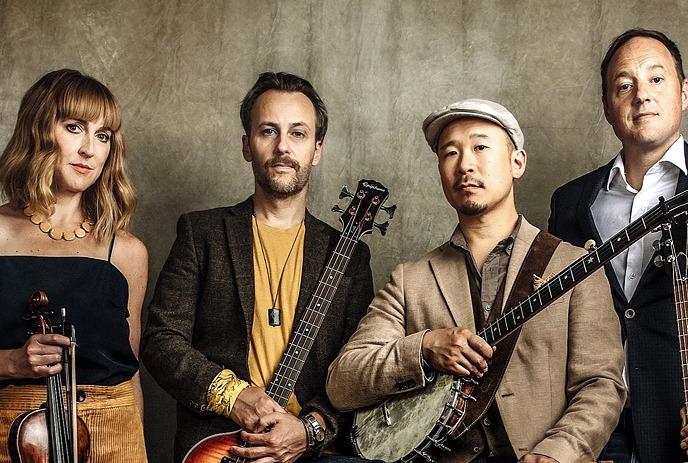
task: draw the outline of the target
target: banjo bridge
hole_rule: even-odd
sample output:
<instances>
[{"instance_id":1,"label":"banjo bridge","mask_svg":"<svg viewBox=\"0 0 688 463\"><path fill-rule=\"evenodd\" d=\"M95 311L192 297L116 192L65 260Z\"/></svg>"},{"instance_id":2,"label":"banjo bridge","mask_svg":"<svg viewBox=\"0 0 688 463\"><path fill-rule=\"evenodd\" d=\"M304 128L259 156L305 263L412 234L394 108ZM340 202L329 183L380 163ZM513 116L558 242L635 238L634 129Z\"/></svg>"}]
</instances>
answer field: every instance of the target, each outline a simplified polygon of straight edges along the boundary
<instances>
[{"instance_id":1,"label":"banjo bridge","mask_svg":"<svg viewBox=\"0 0 688 463\"><path fill-rule=\"evenodd\" d=\"M392 423L387 403L387 401L386 401L382 403L382 408L383 418L385 423L388 427L393 425L392 424Z\"/></svg>"}]
</instances>

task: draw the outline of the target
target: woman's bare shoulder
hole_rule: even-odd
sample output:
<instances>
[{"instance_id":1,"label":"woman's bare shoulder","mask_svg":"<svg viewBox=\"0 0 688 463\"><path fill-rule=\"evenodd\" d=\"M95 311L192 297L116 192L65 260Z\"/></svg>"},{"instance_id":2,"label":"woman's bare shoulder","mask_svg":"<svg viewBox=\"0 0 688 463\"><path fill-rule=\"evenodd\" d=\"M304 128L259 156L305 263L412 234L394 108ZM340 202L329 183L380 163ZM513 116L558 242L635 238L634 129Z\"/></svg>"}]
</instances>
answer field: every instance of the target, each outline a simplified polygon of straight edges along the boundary
<instances>
[{"instance_id":1,"label":"woman's bare shoulder","mask_svg":"<svg viewBox=\"0 0 688 463\"><path fill-rule=\"evenodd\" d=\"M130 232L124 231L118 231L115 238L115 242L111 259L113 264L122 271L129 281L130 277L137 278L144 274L147 279L148 253L146 247L143 242Z\"/></svg>"}]
</instances>

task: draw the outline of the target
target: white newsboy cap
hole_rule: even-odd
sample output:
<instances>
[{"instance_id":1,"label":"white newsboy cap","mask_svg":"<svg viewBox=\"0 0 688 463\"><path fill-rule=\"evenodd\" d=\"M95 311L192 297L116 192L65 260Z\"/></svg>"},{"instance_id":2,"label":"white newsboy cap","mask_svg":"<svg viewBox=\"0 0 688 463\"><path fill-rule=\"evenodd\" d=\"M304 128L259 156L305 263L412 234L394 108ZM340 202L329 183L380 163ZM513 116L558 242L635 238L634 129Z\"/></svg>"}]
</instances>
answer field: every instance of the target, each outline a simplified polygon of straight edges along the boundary
<instances>
[{"instance_id":1,"label":"white newsboy cap","mask_svg":"<svg viewBox=\"0 0 688 463\"><path fill-rule=\"evenodd\" d=\"M488 100L478 99L463 99L431 113L424 121L422 126L425 137L433 152L437 152L437 143L442 130L452 121L462 118L470 117L488 120L500 126L505 130L517 149L522 149L524 145L524 135L516 119L510 111L500 104Z\"/></svg>"}]
</instances>

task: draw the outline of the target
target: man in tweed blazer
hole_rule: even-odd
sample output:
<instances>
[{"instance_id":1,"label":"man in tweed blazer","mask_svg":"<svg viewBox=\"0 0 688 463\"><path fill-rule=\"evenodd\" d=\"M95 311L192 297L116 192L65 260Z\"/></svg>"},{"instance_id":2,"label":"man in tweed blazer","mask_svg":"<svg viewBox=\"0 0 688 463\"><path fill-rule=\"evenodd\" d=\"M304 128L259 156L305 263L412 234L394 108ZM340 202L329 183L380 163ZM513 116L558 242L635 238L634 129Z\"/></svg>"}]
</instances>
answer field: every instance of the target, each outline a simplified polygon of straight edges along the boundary
<instances>
[{"instance_id":1,"label":"man in tweed blazer","mask_svg":"<svg viewBox=\"0 0 688 463\"><path fill-rule=\"evenodd\" d=\"M272 258L266 251L261 233L297 230L284 246L291 248L281 269L276 291L289 292L281 286L284 280L292 281L293 319L297 320L305 308L340 234L305 210L309 169L319 163L328 118L323 102L307 81L292 75L264 73L242 102L242 121L246 133L243 142L243 157L252 163L255 179L255 194L236 206L184 214L178 221L177 238L157 282L142 345L141 358L158 383L177 400L177 430L175 440L175 461L180 461L194 444L207 436L243 428L242 437L255 445L251 448L232 448L230 453L254 459L264 457L273 461L292 462L306 453L314 455L331 446L347 425L343 415L335 411L324 392L326 369L355 328L373 295L368 246L359 242L295 387L298 417L286 412L258 386L253 368L260 362L255 351L269 351L274 343L258 333L272 334L288 321L285 309L261 327L261 318L271 305L259 307L257 300L266 295L256 293L259 264ZM296 273L301 273L300 283L291 274L284 275L293 254ZM272 309L280 305L268 281ZM324 440L315 441L315 432L324 430Z\"/></svg>"},{"instance_id":2,"label":"man in tweed blazer","mask_svg":"<svg viewBox=\"0 0 688 463\"><path fill-rule=\"evenodd\" d=\"M484 100L470 99L455 103L429 115L423 126L428 143L436 154L445 197L456 210L460 221L450 241L413 262L403 263L393 271L390 282L379 291L358 328L330 368L327 389L333 404L339 409L348 410L376 404L389 396L423 388L437 370L461 376L483 377L494 351L476 332L500 315L528 252L539 231L516 212L512 182L523 175L526 165L523 134L514 116L503 106ZM575 463L591 461L598 455L617 422L626 395L621 379L622 354L619 329L612 306L610 291L603 273L599 270L523 325L492 405L472 433L452 442L452 452L443 454L442 463L488 462ZM584 254L584 250L559 242L543 275L552 275Z\"/></svg>"}]
</instances>

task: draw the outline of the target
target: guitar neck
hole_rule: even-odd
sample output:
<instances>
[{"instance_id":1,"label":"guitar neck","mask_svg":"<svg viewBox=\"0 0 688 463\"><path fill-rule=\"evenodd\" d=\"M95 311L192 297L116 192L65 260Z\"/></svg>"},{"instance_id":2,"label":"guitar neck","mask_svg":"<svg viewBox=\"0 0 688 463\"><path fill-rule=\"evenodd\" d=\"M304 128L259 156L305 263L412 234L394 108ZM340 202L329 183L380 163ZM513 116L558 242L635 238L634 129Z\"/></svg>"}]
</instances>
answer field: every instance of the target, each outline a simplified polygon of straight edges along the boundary
<instances>
[{"instance_id":1,"label":"guitar neck","mask_svg":"<svg viewBox=\"0 0 688 463\"><path fill-rule=\"evenodd\" d=\"M298 322L285 351L266 391L267 395L277 402L280 406L285 407L293 391L297 380L300 374L333 298L343 276L358 240L346 236L342 234L319 280L317 287Z\"/></svg>"},{"instance_id":2,"label":"guitar neck","mask_svg":"<svg viewBox=\"0 0 688 463\"><path fill-rule=\"evenodd\" d=\"M682 372L682 379L684 395L684 405L688 407L688 283L685 278L677 278L678 275L674 265L674 297L677 321L680 359Z\"/></svg>"},{"instance_id":3,"label":"guitar neck","mask_svg":"<svg viewBox=\"0 0 688 463\"><path fill-rule=\"evenodd\" d=\"M513 307L506 309L498 319L484 328L478 335L484 338L491 345L496 344L514 331L535 315L604 265L614 257L622 252L649 232L659 224L664 214L659 205L654 208L622 230L602 245L591 250L587 255L583 256L549 279L528 297Z\"/></svg>"}]
</instances>

